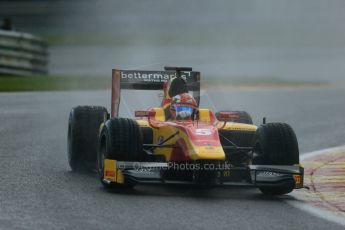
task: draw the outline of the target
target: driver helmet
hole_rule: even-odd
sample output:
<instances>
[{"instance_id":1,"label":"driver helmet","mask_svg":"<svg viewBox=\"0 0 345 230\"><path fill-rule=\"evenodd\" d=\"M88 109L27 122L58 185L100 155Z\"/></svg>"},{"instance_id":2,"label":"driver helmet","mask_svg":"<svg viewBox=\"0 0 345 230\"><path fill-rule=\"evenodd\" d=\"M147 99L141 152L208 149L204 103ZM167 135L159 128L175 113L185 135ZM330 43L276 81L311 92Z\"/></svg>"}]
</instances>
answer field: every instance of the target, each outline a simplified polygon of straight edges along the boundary
<instances>
[{"instance_id":1,"label":"driver helmet","mask_svg":"<svg viewBox=\"0 0 345 230\"><path fill-rule=\"evenodd\" d=\"M173 119L180 120L192 120L196 107L197 109L197 104L194 98L194 97L187 93L183 93L173 97L171 103L170 111Z\"/></svg>"}]
</instances>

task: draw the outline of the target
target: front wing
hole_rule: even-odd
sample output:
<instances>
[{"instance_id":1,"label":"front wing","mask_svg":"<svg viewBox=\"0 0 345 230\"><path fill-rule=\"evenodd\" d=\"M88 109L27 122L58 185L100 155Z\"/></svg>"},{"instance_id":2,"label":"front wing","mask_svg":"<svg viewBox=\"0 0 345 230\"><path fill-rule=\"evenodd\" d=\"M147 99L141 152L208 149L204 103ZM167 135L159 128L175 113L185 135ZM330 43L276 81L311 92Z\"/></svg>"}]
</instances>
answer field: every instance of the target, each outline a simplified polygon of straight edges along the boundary
<instances>
[{"instance_id":1,"label":"front wing","mask_svg":"<svg viewBox=\"0 0 345 230\"><path fill-rule=\"evenodd\" d=\"M232 167L224 169L204 171L203 175L208 174L208 173L214 175L213 185L224 186L243 186L266 187L277 187L294 184L295 189L303 188L303 184L304 168L300 166L289 166L267 165L250 165L245 167ZM200 180L196 182L196 181L184 178L173 179L166 177L164 172L171 170L171 166L169 163L151 162L128 162L105 159L104 166L104 177L103 182L107 184L115 183L119 184L123 184L127 182L131 182L145 184L195 184L200 183Z\"/></svg>"}]
</instances>

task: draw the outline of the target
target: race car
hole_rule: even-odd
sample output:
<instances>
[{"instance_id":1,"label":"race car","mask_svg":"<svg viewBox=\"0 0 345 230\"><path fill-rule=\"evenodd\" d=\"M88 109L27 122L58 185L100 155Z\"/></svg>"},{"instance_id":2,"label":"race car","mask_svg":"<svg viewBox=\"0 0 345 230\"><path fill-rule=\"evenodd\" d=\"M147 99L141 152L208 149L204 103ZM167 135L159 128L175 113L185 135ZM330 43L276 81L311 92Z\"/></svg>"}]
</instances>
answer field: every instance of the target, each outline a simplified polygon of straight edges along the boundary
<instances>
[{"instance_id":1,"label":"race car","mask_svg":"<svg viewBox=\"0 0 345 230\"><path fill-rule=\"evenodd\" d=\"M163 71L145 71L112 69L111 113L109 114L106 108L99 106L78 106L72 109L69 116L68 135L68 159L70 167L74 171L94 170L98 173L101 183L107 188L131 188L138 184L186 184L206 187L223 186L253 186L259 188L265 195L280 195L288 193L295 189L303 188L303 181L304 169L299 163L299 151L297 139L293 129L286 123L266 123L264 118L260 126L253 125L251 116L246 111L219 111L215 113L207 108L200 108L200 72L194 71L188 67L165 67ZM120 98L122 89L129 90L163 90L163 98L161 105L143 110L134 111L134 118L125 118L119 117Z\"/></svg>"}]
</instances>

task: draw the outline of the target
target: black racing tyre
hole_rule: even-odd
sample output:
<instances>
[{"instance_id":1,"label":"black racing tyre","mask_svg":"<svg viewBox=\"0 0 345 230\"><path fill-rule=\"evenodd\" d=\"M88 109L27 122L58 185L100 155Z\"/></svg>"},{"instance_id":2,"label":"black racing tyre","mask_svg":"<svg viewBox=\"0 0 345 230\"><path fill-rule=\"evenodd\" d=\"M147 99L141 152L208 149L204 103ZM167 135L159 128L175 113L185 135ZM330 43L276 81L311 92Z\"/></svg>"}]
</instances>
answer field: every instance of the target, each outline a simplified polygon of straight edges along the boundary
<instances>
[{"instance_id":1,"label":"black racing tyre","mask_svg":"<svg viewBox=\"0 0 345 230\"><path fill-rule=\"evenodd\" d=\"M239 114L238 118L232 118L231 122L241 123L248 124L253 124L253 123L252 119L249 113L245 111L223 111L226 112L235 112ZM219 112L218 111L215 115L218 119L218 116Z\"/></svg>"},{"instance_id":2,"label":"black racing tyre","mask_svg":"<svg viewBox=\"0 0 345 230\"><path fill-rule=\"evenodd\" d=\"M153 144L153 132L152 128L148 127L141 127L142 134L143 138L143 143L146 144Z\"/></svg>"},{"instance_id":3,"label":"black racing tyre","mask_svg":"<svg viewBox=\"0 0 345 230\"><path fill-rule=\"evenodd\" d=\"M100 135L98 157L98 173L100 177L101 181L105 187L109 188L118 187L125 187L120 185L114 184L107 184L103 182L104 163L104 159L111 159L121 161L141 161L143 157L143 139L140 127L136 121L131 119L125 118L112 118L105 122ZM126 185L128 188L128 182Z\"/></svg>"},{"instance_id":4,"label":"black racing tyre","mask_svg":"<svg viewBox=\"0 0 345 230\"><path fill-rule=\"evenodd\" d=\"M98 140L99 130L101 123L108 119L109 115L105 107L98 106L79 106L72 109L69 116L68 135L68 161L70 166L73 171L78 171L91 170L96 168L96 164L98 145Z\"/></svg>"},{"instance_id":5,"label":"black racing tyre","mask_svg":"<svg viewBox=\"0 0 345 230\"><path fill-rule=\"evenodd\" d=\"M257 130L256 135L256 141L254 149L254 155L253 164L270 165L292 165L299 164L299 151L297 139L295 134L292 128L288 124L282 123L269 123L260 126ZM294 188L294 182L289 185L280 187L258 187L263 193L269 195L280 195L285 194L291 192Z\"/></svg>"},{"instance_id":6,"label":"black racing tyre","mask_svg":"<svg viewBox=\"0 0 345 230\"><path fill-rule=\"evenodd\" d=\"M107 158L122 161L140 161L142 157L143 141L142 133L138 124L135 120L126 118L112 118L105 122L105 124L102 129L100 138L105 138L107 150L106 148Z\"/></svg>"},{"instance_id":7,"label":"black racing tyre","mask_svg":"<svg viewBox=\"0 0 345 230\"><path fill-rule=\"evenodd\" d=\"M232 144L233 142L236 146L243 147L252 147L254 138L255 138L255 131L237 130L226 130L220 129L218 130L219 134L219 138L221 142L222 146L227 146L232 145ZM230 140L232 143L229 143ZM232 151L234 150L229 150Z\"/></svg>"}]
</instances>

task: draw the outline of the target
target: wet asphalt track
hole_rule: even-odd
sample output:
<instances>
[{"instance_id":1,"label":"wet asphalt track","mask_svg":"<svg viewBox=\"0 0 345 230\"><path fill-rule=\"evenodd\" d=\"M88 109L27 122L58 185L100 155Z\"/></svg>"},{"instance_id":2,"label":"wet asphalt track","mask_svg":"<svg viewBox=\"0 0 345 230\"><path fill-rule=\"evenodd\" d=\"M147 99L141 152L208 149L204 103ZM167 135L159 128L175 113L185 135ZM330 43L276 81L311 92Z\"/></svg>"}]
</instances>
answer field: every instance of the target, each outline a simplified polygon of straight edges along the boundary
<instances>
[{"instance_id":1,"label":"wet asphalt track","mask_svg":"<svg viewBox=\"0 0 345 230\"><path fill-rule=\"evenodd\" d=\"M112 225L111 229L263 229L344 229L344 227L325 221L286 204L284 200L294 199L289 196L278 198L267 198L254 189L235 188L229 189L218 188L206 191L183 187L155 187L139 186L132 192L108 192L104 190L95 176L72 173L68 166L66 155L66 141L68 113L72 106L83 104L89 104L109 106L110 91L95 91L91 92L0 93L0 179L0 229L105 229ZM267 116L268 121L285 121L291 124L295 130L299 139L301 152L304 152L344 144L345 138L345 90L325 89L317 89L293 90L289 89L269 90L232 90L228 92L213 92L203 95L203 105L223 109L245 109L251 113L256 123L260 122L262 116ZM140 98L124 93L128 106L135 101L143 108L150 106L148 94L143 93ZM126 114L125 108L122 114Z\"/></svg>"}]
</instances>

